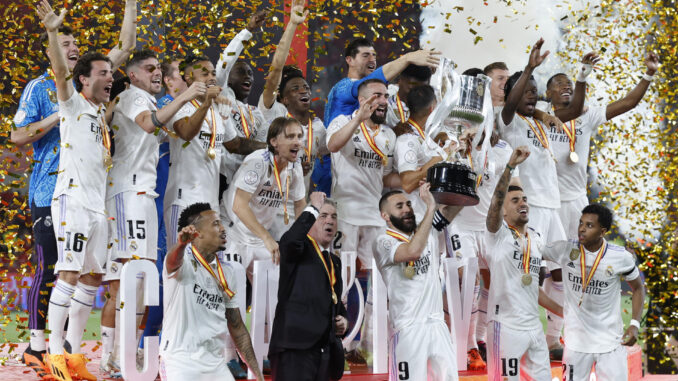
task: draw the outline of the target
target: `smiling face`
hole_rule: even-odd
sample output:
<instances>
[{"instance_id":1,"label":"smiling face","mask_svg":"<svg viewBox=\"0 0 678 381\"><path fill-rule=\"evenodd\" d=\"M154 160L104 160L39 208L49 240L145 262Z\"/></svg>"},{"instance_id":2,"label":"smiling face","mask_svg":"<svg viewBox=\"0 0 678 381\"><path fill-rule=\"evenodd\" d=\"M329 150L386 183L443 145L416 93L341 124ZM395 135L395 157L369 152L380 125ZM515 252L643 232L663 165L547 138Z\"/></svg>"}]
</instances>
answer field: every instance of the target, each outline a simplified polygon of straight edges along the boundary
<instances>
[{"instance_id":1,"label":"smiling face","mask_svg":"<svg viewBox=\"0 0 678 381\"><path fill-rule=\"evenodd\" d=\"M210 61L200 61L192 64L185 68L184 78L186 79L186 83L190 86L194 82L200 82L205 83L207 87L211 87L216 85L216 71L213 65ZM201 95L198 99L202 101L205 99L205 95Z\"/></svg>"},{"instance_id":2,"label":"smiling face","mask_svg":"<svg viewBox=\"0 0 678 381\"><path fill-rule=\"evenodd\" d=\"M309 235L315 239L321 246L328 247L334 238L337 230L337 215L336 208L332 205L326 202L320 209L318 216L314 224L309 231Z\"/></svg>"},{"instance_id":3,"label":"smiling face","mask_svg":"<svg viewBox=\"0 0 678 381\"><path fill-rule=\"evenodd\" d=\"M233 67L229 74L228 85L234 92L237 100L245 102L250 93L253 80L253 70L249 65L244 62L238 62Z\"/></svg>"},{"instance_id":4,"label":"smiling face","mask_svg":"<svg viewBox=\"0 0 678 381\"><path fill-rule=\"evenodd\" d=\"M89 99L98 104L108 102L110 98L110 93L113 82L113 77L110 63L106 61L96 60L91 62L91 70L89 76L81 75L79 79L82 84L82 93Z\"/></svg>"},{"instance_id":5,"label":"smiling face","mask_svg":"<svg viewBox=\"0 0 678 381\"><path fill-rule=\"evenodd\" d=\"M532 116L534 113L536 104L538 100L538 91L536 82L534 79L530 79L526 85L525 90L522 97L517 106L517 111L521 114L527 116Z\"/></svg>"},{"instance_id":6,"label":"smiling face","mask_svg":"<svg viewBox=\"0 0 678 381\"><path fill-rule=\"evenodd\" d=\"M559 75L552 80L549 87L546 92L546 96L551 100L552 104L556 107L564 107L568 106L572 98L573 94L573 85L571 80L567 76L563 75Z\"/></svg>"},{"instance_id":7,"label":"smiling face","mask_svg":"<svg viewBox=\"0 0 678 381\"><path fill-rule=\"evenodd\" d=\"M224 250L227 241L226 236L226 230L221 221L218 213L212 210L207 210L200 213L200 217L196 224L196 228L199 234L196 240L196 245L200 246L205 253L213 253Z\"/></svg>"},{"instance_id":8,"label":"smiling face","mask_svg":"<svg viewBox=\"0 0 678 381\"><path fill-rule=\"evenodd\" d=\"M500 100L503 104L504 96L504 88L507 81L510 75L508 70L498 69L493 69L488 75L492 80L490 88L490 93L493 100Z\"/></svg>"},{"instance_id":9,"label":"smiling face","mask_svg":"<svg viewBox=\"0 0 678 381\"><path fill-rule=\"evenodd\" d=\"M358 52L356 53L355 57L346 57L346 61L349 67L349 71L351 71L357 74L359 78L363 78L368 75L372 73L376 68L376 50L372 47L367 47L363 46L363 47L358 48Z\"/></svg>"},{"instance_id":10,"label":"smiling face","mask_svg":"<svg viewBox=\"0 0 678 381\"><path fill-rule=\"evenodd\" d=\"M529 220L529 207L527 201L527 197L522 190L515 190L507 193L503 207L504 211L504 218L507 223L512 226L525 225Z\"/></svg>"},{"instance_id":11,"label":"smiling face","mask_svg":"<svg viewBox=\"0 0 678 381\"><path fill-rule=\"evenodd\" d=\"M282 103L285 105L290 112L294 112L305 113L311 108L311 91L310 87L304 78L296 77L287 82L283 91Z\"/></svg>"},{"instance_id":12,"label":"smiling face","mask_svg":"<svg viewBox=\"0 0 678 381\"><path fill-rule=\"evenodd\" d=\"M374 103L378 105L377 107L370 117L371 121L378 125L385 122L388 105L388 92L385 84L378 82L372 82L364 86L361 90L359 96L359 100L361 104L367 101L372 95L377 95Z\"/></svg>"},{"instance_id":13,"label":"smiling face","mask_svg":"<svg viewBox=\"0 0 678 381\"><path fill-rule=\"evenodd\" d=\"M76 64L79 57L79 49L76 40L73 35L68 35L60 33L57 36L59 44L64 52L69 70L72 72ZM46 51L47 55L51 58L51 53L48 48Z\"/></svg>"},{"instance_id":14,"label":"smiling face","mask_svg":"<svg viewBox=\"0 0 678 381\"><path fill-rule=\"evenodd\" d=\"M411 202L409 201L404 193L396 193L389 197L381 213L382 218L386 221L388 226L409 234L413 233L416 228L416 221Z\"/></svg>"},{"instance_id":15,"label":"smiling face","mask_svg":"<svg viewBox=\"0 0 678 381\"><path fill-rule=\"evenodd\" d=\"M133 85L150 93L151 94L157 94L161 92L162 88L162 74L158 60L155 58L148 58L131 67L128 71L128 74Z\"/></svg>"},{"instance_id":16,"label":"smiling face","mask_svg":"<svg viewBox=\"0 0 678 381\"><path fill-rule=\"evenodd\" d=\"M273 147L277 156L289 162L293 162L297 160L300 151L302 147L302 143L304 134L301 125L295 120L290 122L283 128L281 133L271 139L270 143Z\"/></svg>"}]
</instances>

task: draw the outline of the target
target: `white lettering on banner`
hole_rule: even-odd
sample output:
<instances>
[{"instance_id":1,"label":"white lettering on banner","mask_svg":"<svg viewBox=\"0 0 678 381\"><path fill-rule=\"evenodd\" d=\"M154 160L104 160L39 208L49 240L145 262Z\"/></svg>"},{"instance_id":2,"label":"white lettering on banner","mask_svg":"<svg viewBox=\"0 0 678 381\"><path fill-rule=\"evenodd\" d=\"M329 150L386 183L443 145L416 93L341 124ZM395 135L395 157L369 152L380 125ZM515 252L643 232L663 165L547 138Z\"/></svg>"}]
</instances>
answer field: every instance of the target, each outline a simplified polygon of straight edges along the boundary
<instances>
[{"instance_id":1,"label":"white lettering on banner","mask_svg":"<svg viewBox=\"0 0 678 381\"><path fill-rule=\"evenodd\" d=\"M136 336L137 329L136 324L136 310L137 292L136 285L138 273L144 273L144 280L143 285L145 306L157 306L159 302L159 274L154 263L147 260L130 260L123 266L120 279L121 312L120 321L121 325L120 329L121 339L120 347L121 359L121 367L123 378L129 381L151 381L156 379L159 367L159 336L144 337L144 365L140 373L137 369L136 364L137 343Z\"/></svg>"}]
</instances>

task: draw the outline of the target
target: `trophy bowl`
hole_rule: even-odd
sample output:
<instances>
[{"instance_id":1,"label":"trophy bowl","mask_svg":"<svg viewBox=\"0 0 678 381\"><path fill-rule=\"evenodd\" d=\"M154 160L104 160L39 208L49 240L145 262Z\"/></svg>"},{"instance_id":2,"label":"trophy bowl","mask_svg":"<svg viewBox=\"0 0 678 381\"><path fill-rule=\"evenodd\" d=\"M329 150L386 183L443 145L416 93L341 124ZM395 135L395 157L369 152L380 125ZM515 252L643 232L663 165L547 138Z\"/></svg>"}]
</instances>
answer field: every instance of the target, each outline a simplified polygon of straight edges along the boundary
<instances>
[{"instance_id":1,"label":"trophy bowl","mask_svg":"<svg viewBox=\"0 0 678 381\"><path fill-rule=\"evenodd\" d=\"M440 162L429 168L427 172L427 180L431 185L430 190L437 203L447 205L470 206L479 204L479 198L476 192L476 184L477 176L468 165L458 162Z\"/></svg>"}]
</instances>

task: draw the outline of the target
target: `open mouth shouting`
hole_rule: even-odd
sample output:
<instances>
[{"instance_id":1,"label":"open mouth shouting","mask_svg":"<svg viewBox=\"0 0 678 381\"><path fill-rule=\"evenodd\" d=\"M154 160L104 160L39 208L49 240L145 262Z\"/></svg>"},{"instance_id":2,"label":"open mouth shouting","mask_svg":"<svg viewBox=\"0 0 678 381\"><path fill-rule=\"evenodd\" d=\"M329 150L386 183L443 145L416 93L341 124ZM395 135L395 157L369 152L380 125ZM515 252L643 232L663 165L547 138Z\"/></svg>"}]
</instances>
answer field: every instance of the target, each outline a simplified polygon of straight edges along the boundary
<instances>
[{"instance_id":1,"label":"open mouth shouting","mask_svg":"<svg viewBox=\"0 0 678 381\"><path fill-rule=\"evenodd\" d=\"M244 92L249 93L251 89L252 81L250 80L246 80L242 82L240 86L243 91Z\"/></svg>"},{"instance_id":2,"label":"open mouth shouting","mask_svg":"<svg viewBox=\"0 0 678 381\"><path fill-rule=\"evenodd\" d=\"M376 68L376 62L369 62L366 66L369 72L373 72Z\"/></svg>"}]
</instances>

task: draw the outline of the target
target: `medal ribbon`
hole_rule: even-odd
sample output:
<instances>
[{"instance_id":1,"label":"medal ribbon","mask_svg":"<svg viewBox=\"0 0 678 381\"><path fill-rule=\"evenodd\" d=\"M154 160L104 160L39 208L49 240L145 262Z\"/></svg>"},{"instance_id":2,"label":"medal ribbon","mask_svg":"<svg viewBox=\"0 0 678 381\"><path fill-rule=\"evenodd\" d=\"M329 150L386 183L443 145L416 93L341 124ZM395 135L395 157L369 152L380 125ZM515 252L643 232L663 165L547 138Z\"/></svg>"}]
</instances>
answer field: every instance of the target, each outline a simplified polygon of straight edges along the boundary
<instances>
[{"instance_id":1,"label":"medal ribbon","mask_svg":"<svg viewBox=\"0 0 678 381\"><path fill-rule=\"evenodd\" d=\"M480 186L483 177L484 171L487 167L487 164L488 156L486 152L483 167L480 173L481 174L477 176L476 183L476 188L477 190ZM475 171L472 156L470 152L467 156L468 159L471 167L471 169Z\"/></svg>"},{"instance_id":2,"label":"medal ribbon","mask_svg":"<svg viewBox=\"0 0 678 381\"><path fill-rule=\"evenodd\" d=\"M312 117L309 117L308 125L307 142L307 147L305 150L307 154L307 162L310 162L311 158L311 154L313 145L313 132L312 121ZM294 118L288 111L287 116L291 118Z\"/></svg>"},{"instance_id":3,"label":"medal ribbon","mask_svg":"<svg viewBox=\"0 0 678 381\"><path fill-rule=\"evenodd\" d=\"M576 125L575 120L570 120L566 125L565 123L563 128L564 130L569 139L569 142L570 152L574 152L575 150L576 136L576 131L575 127ZM567 125L568 123L570 128L569 130Z\"/></svg>"},{"instance_id":4,"label":"medal ribbon","mask_svg":"<svg viewBox=\"0 0 678 381\"><path fill-rule=\"evenodd\" d=\"M193 245L191 245L191 249L193 254L196 259L211 275L217 282L228 296L232 298L235 294L229 287L219 260L217 258L217 270L218 274L215 274L214 270L210 266L203 257Z\"/></svg>"},{"instance_id":5,"label":"medal ribbon","mask_svg":"<svg viewBox=\"0 0 678 381\"><path fill-rule=\"evenodd\" d=\"M525 236L527 239L527 246L523 245L523 258L522 263L525 274L529 274L529 268L531 252L531 240L526 230ZM522 236L518 229L510 225L509 224L509 229L511 229L514 234L522 238ZM524 241L521 242L524 243Z\"/></svg>"},{"instance_id":6,"label":"medal ribbon","mask_svg":"<svg viewBox=\"0 0 678 381\"><path fill-rule=\"evenodd\" d=\"M398 232L388 229L387 228L386 233L386 234L402 242L408 243L410 242L409 238ZM415 262L413 261L409 261L406 266L411 266L413 267Z\"/></svg>"},{"instance_id":7,"label":"medal ribbon","mask_svg":"<svg viewBox=\"0 0 678 381\"><path fill-rule=\"evenodd\" d=\"M314 238L313 239L308 233L306 237L310 240L322 262L327 273L330 284L330 288L333 296L333 300L336 296L334 289L334 286L336 282L336 278L334 265L330 262L330 267L328 264L317 243Z\"/></svg>"},{"instance_id":8,"label":"medal ribbon","mask_svg":"<svg viewBox=\"0 0 678 381\"><path fill-rule=\"evenodd\" d=\"M277 186L280 192L284 198L283 206L284 210L284 214L287 218L288 214L287 205L289 192L290 180L289 169L288 174L286 182L286 192L283 192L280 175L275 157L272 157L274 168L274 173Z\"/></svg>"},{"instance_id":9,"label":"medal ribbon","mask_svg":"<svg viewBox=\"0 0 678 381\"><path fill-rule=\"evenodd\" d=\"M584 246L581 244L579 245L580 255L580 261L583 286L582 291L582 295L580 300L579 305L582 303L585 291L588 285L592 279L595 272L597 268L605 253L607 247L607 243L605 240L597 254L593 264L590 272L587 277L586 270L586 263Z\"/></svg>"},{"instance_id":10,"label":"medal ribbon","mask_svg":"<svg viewBox=\"0 0 678 381\"><path fill-rule=\"evenodd\" d=\"M387 156L378 148L374 139L370 134L366 125L363 121L360 125L360 128L367 142L370 147L381 159L383 164L386 165L387 161ZM378 130L374 137L378 134L379 130Z\"/></svg>"},{"instance_id":11,"label":"medal ribbon","mask_svg":"<svg viewBox=\"0 0 678 381\"><path fill-rule=\"evenodd\" d=\"M97 108L97 112L100 116L100 120L102 132L102 143L106 151L107 158L111 158L111 140L110 135L106 121L104 113L101 113L101 106L97 106L81 92L79 94L89 103L94 107ZM107 170L111 169L109 167Z\"/></svg>"},{"instance_id":12,"label":"medal ribbon","mask_svg":"<svg viewBox=\"0 0 678 381\"><path fill-rule=\"evenodd\" d=\"M214 109L211 105L210 107L211 123L210 122L211 128L211 134L209 144L208 153L209 151L210 150L214 150L217 131L216 119ZM195 99L190 102L194 107L199 108L200 104Z\"/></svg>"},{"instance_id":13,"label":"medal ribbon","mask_svg":"<svg viewBox=\"0 0 678 381\"><path fill-rule=\"evenodd\" d=\"M418 133L422 139L425 139L424 132L420 125L413 120L411 118L407 120L407 124L408 123L414 128L415 128Z\"/></svg>"},{"instance_id":14,"label":"medal ribbon","mask_svg":"<svg viewBox=\"0 0 678 381\"><path fill-rule=\"evenodd\" d=\"M537 120L533 119L536 125L536 129L529 120L517 112L516 114L526 122L537 138L543 147L548 150L549 148L549 142L548 137L546 133L541 125Z\"/></svg>"},{"instance_id":15,"label":"medal ribbon","mask_svg":"<svg viewBox=\"0 0 678 381\"><path fill-rule=\"evenodd\" d=\"M241 117L241 123L245 137L249 139L251 135L251 132L249 127L249 123L241 107L238 105L239 112ZM251 109L247 106L246 106L249 112L250 119L253 121L254 120Z\"/></svg>"},{"instance_id":16,"label":"medal ribbon","mask_svg":"<svg viewBox=\"0 0 678 381\"><path fill-rule=\"evenodd\" d=\"M405 111L398 93L396 93L396 104L401 122L404 123L408 120L407 119L405 115ZM423 138L423 134L420 130L420 133ZM421 130L420 128L417 129Z\"/></svg>"}]
</instances>

